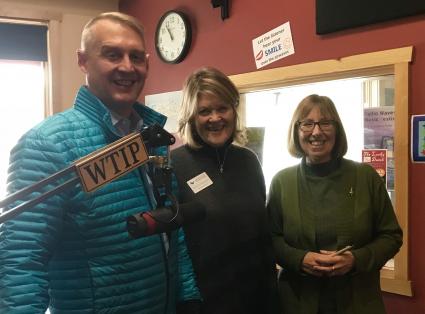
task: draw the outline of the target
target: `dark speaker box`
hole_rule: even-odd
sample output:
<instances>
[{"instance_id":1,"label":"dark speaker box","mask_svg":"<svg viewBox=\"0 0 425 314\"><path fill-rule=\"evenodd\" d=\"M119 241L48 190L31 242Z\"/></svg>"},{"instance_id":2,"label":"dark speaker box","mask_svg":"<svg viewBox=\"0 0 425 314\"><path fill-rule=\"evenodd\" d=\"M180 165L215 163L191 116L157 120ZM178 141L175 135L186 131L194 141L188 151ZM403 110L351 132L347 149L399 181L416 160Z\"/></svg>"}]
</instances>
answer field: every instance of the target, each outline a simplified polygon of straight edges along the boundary
<instances>
[{"instance_id":1,"label":"dark speaker box","mask_svg":"<svg viewBox=\"0 0 425 314\"><path fill-rule=\"evenodd\" d=\"M425 0L316 0L316 34L325 34L351 28L390 20L425 13Z\"/></svg>"}]
</instances>

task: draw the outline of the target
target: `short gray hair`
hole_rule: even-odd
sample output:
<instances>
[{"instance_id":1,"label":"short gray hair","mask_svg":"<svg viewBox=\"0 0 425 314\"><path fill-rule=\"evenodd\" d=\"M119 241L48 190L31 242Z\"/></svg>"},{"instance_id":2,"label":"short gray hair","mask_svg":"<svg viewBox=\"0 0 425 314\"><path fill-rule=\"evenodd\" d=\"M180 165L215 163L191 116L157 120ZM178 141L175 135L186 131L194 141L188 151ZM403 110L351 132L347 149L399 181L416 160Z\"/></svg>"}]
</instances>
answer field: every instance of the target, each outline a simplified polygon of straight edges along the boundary
<instances>
[{"instance_id":1,"label":"short gray hair","mask_svg":"<svg viewBox=\"0 0 425 314\"><path fill-rule=\"evenodd\" d=\"M92 39L91 29L93 25L100 21L105 20L116 22L119 24L127 26L134 30L138 34L144 43L144 29L142 25L139 20L132 16L123 13L117 12L106 12L100 14L92 19L84 26L81 37L81 50L85 51L89 45Z\"/></svg>"}]
</instances>

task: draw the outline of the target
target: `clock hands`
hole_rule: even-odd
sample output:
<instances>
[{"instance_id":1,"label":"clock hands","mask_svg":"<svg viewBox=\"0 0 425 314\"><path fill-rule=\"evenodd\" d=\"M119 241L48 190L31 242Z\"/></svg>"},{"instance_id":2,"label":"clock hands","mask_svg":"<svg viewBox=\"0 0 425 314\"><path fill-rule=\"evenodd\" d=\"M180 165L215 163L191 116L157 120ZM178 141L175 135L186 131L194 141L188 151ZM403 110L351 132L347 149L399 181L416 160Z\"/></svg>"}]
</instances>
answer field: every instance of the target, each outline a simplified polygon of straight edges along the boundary
<instances>
[{"instance_id":1,"label":"clock hands","mask_svg":"<svg viewBox=\"0 0 425 314\"><path fill-rule=\"evenodd\" d=\"M166 28L169 34L172 41L174 40L174 38L169 27L167 25Z\"/></svg>"}]
</instances>

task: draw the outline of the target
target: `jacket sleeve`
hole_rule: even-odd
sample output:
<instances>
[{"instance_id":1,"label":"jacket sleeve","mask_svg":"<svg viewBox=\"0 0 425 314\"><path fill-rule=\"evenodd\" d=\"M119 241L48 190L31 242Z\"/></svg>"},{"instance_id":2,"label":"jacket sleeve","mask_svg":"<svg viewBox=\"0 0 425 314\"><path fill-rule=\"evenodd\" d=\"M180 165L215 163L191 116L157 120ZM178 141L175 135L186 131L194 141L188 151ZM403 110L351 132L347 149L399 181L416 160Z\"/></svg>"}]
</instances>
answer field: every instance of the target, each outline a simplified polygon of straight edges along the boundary
<instances>
[{"instance_id":1,"label":"jacket sleeve","mask_svg":"<svg viewBox=\"0 0 425 314\"><path fill-rule=\"evenodd\" d=\"M48 292L47 266L51 253L57 242L62 222L61 197L56 195L38 204L0 225L0 313L6 313L10 314L17 313L45 313L49 303ZM43 136L38 136L35 132L31 132L19 142L11 152L8 182L8 190L9 194L29 186L53 173L59 169L55 166L60 159L55 146L44 141ZM31 195L31 199L41 193L34 191ZM12 208L18 204L11 204ZM50 185L46 190L52 189Z\"/></svg>"},{"instance_id":2,"label":"jacket sleeve","mask_svg":"<svg viewBox=\"0 0 425 314\"><path fill-rule=\"evenodd\" d=\"M269 224L276 260L279 265L284 269L294 272L301 272L300 266L304 257L307 252L306 250L301 249L291 246L288 242L285 235L286 230L284 230L283 217L283 210L290 210L284 208L284 189L283 184L294 184L294 182L288 182L284 178L285 170L276 175L273 179L270 187L267 205L267 209L269 217Z\"/></svg>"},{"instance_id":3,"label":"jacket sleeve","mask_svg":"<svg viewBox=\"0 0 425 314\"><path fill-rule=\"evenodd\" d=\"M379 270L390 259L397 253L402 244L402 231L399 225L390 199L383 180L379 176L374 169L369 166L363 165L358 176L360 185L369 189L363 193L371 199L370 206L372 213L371 221L372 228L370 237L370 241L366 244L352 251L355 258L355 270L358 272L366 272Z\"/></svg>"},{"instance_id":4,"label":"jacket sleeve","mask_svg":"<svg viewBox=\"0 0 425 314\"><path fill-rule=\"evenodd\" d=\"M178 264L178 302L182 302L192 300L199 300L201 299L199 290L198 289L194 272L191 259L189 255L185 239L183 228L179 228L178 233L178 244L177 242L178 250L178 256L177 260ZM173 175L172 187L174 195L176 195L178 200L178 186L176 177Z\"/></svg>"},{"instance_id":5,"label":"jacket sleeve","mask_svg":"<svg viewBox=\"0 0 425 314\"><path fill-rule=\"evenodd\" d=\"M178 274L179 278L178 281L179 285L178 290L179 292L178 297L178 301L181 302L191 300L199 300L201 299L199 290L198 289L194 272L191 260L187 250L183 229L181 228L178 233L178 248Z\"/></svg>"}]
</instances>

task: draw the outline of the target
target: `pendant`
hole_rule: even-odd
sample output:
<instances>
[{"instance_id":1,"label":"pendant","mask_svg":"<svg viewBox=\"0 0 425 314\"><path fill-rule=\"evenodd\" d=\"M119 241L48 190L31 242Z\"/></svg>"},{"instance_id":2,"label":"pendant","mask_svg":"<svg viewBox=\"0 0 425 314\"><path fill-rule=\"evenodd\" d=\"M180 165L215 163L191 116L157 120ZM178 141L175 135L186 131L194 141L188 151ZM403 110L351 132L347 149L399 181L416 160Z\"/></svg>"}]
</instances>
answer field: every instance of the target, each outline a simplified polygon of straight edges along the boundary
<instances>
[{"instance_id":1,"label":"pendant","mask_svg":"<svg viewBox=\"0 0 425 314\"><path fill-rule=\"evenodd\" d=\"M222 174L224 171L224 165L226 158L228 150L228 147L226 147L223 155L223 159L221 162L220 157L220 155L218 149L216 149L217 162L219 167L219 172Z\"/></svg>"}]
</instances>

